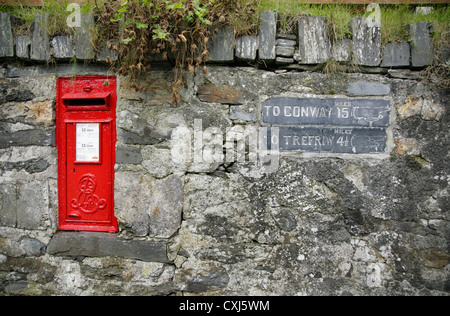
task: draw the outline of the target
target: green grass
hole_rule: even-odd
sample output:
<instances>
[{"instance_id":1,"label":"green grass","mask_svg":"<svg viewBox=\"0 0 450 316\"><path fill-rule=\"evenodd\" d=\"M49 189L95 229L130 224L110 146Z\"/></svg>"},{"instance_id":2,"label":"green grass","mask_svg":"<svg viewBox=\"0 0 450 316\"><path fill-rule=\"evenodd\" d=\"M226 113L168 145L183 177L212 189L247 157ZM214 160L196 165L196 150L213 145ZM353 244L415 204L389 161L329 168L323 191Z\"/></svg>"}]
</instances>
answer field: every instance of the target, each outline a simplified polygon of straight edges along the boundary
<instances>
[{"instance_id":1,"label":"green grass","mask_svg":"<svg viewBox=\"0 0 450 316\"><path fill-rule=\"evenodd\" d=\"M448 35L450 27L450 10L445 7L435 7L433 12L427 15L419 14L415 14L415 7L404 5L403 6L398 5L394 6L388 6L382 7L382 13L381 17L382 23L382 37L384 43L391 42L409 41L409 24L411 23L428 21L433 23L434 35L435 40L444 40Z\"/></svg>"},{"instance_id":2,"label":"green grass","mask_svg":"<svg viewBox=\"0 0 450 316\"><path fill-rule=\"evenodd\" d=\"M40 7L33 6L31 7L19 5L17 6L0 6L0 12L7 12L21 19L22 23L19 25L15 25L14 32L16 35L20 35L29 33L30 25L34 18L37 14L49 14L48 24L46 27L50 36L64 35L72 33L71 31L67 26L67 18L72 12L66 11L67 5L72 1L66 0L62 3L59 1L49 0L45 0L44 6ZM81 13L88 13L92 12L91 4L81 6Z\"/></svg>"}]
</instances>

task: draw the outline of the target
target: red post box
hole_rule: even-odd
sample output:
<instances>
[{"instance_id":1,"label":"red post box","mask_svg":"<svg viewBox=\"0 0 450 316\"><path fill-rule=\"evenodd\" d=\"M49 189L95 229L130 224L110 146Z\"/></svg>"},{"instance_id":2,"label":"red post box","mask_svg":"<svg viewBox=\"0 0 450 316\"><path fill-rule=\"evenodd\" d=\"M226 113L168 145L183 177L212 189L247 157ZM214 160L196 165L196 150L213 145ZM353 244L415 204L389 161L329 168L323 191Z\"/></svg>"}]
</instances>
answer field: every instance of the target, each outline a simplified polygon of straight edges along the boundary
<instances>
[{"instance_id":1,"label":"red post box","mask_svg":"<svg viewBox=\"0 0 450 316\"><path fill-rule=\"evenodd\" d=\"M99 76L86 76L71 78L58 78L57 85L56 130L58 157L59 230L66 230L116 232L118 228L117 220L114 216L114 176L116 129L116 104L117 100L116 83L116 78Z\"/></svg>"}]
</instances>

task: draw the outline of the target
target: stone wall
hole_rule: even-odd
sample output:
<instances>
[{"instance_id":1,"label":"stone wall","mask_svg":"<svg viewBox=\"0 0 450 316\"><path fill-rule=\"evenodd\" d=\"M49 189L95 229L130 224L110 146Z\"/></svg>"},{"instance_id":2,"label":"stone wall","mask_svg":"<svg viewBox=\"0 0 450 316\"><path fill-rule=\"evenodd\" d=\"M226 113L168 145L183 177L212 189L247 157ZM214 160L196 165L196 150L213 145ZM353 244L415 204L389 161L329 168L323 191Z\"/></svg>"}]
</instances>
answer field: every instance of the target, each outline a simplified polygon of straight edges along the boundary
<instances>
[{"instance_id":1,"label":"stone wall","mask_svg":"<svg viewBox=\"0 0 450 316\"><path fill-rule=\"evenodd\" d=\"M295 67L271 70L245 66L209 65L207 75L200 71L188 75L186 86L181 89L179 106L171 104L172 94L167 88L173 77L173 69L165 65L156 66L141 78L146 87L140 93L130 89L125 78L119 77L117 112L117 135L115 177L115 215L120 223L118 234L58 231L57 152L55 145L56 80L59 76L85 75L104 75L109 72L103 65L20 65L11 59L5 59L0 74L0 292L4 295L206 295L449 295L449 276L450 196L448 92L417 78L414 71L400 78L397 73L344 73L326 74L310 71L300 64L291 62ZM263 173L261 156L253 160L251 141L243 147L243 159L234 161L210 159L214 155L229 152L228 136L232 130L239 137L252 128L259 130L272 126L263 122L264 102L278 97L296 98L385 100L390 104L385 150L374 153L346 153L311 151L281 151L275 168ZM295 38L279 34L278 48L263 51L261 44L276 33L270 23L274 13L266 13L259 38L259 58L275 62L278 54L289 55ZM243 38L235 41L250 49L231 49L240 56L256 50ZM310 38L321 37L319 50L335 52L334 46L323 45L324 32L319 32ZM181 146L186 130L192 137L191 148ZM305 20L304 33L311 29L306 24L323 25L319 20ZM360 62L377 67L385 58ZM195 147L199 137L204 147ZM308 54L299 60L316 57ZM362 59L373 55L361 54Z\"/></svg>"}]
</instances>

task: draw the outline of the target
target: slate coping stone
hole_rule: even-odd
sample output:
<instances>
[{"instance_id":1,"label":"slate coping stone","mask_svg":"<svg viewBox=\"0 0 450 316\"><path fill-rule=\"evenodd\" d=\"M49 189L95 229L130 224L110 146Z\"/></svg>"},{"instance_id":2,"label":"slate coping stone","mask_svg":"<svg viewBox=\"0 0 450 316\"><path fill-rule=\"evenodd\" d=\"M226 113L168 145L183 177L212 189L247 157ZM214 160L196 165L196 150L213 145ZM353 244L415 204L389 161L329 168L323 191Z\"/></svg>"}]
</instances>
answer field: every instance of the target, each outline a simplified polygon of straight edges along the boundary
<instances>
[{"instance_id":1,"label":"slate coping stone","mask_svg":"<svg viewBox=\"0 0 450 316\"><path fill-rule=\"evenodd\" d=\"M71 36L57 36L52 39L52 43L54 55L55 58L62 59L69 59L73 58L74 54L74 50L73 41Z\"/></svg>"},{"instance_id":2,"label":"slate coping stone","mask_svg":"<svg viewBox=\"0 0 450 316\"><path fill-rule=\"evenodd\" d=\"M389 43L385 45L383 56L383 60L380 67L406 67L410 65L410 46L406 41L401 43Z\"/></svg>"},{"instance_id":3,"label":"slate coping stone","mask_svg":"<svg viewBox=\"0 0 450 316\"><path fill-rule=\"evenodd\" d=\"M225 63L234 61L234 42L235 40L234 35L234 31L233 27L225 24L220 24L211 28L211 31L213 39L212 41L209 41L208 48L209 52L208 61L211 62L223 62Z\"/></svg>"},{"instance_id":4,"label":"slate coping stone","mask_svg":"<svg viewBox=\"0 0 450 316\"><path fill-rule=\"evenodd\" d=\"M93 41L91 32L94 27L94 18L93 14L81 14L81 27L75 27L75 38L74 36L75 43L75 54L77 59L83 60L87 60L94 59L95 54L92 41Z\"/></svg>"},{"instance_id":5,"label":"slate coping stone","mask_svg":"<svg viewBox=\"0 0 450 316\"><path fill-rule=\"evenodd\" d=\"M48 61L50 58L50 44L48 32L46 27L48 24L48 14L36 14L35 18L31 25L31 44L30 59L38 61Z\"/></svg>"},{"instance_id":6,"label":"slate coping stone","mask_svg":"<svg viewBox=\"0 0 450 316\"><path fill-rule=\"evenodd\" d=\"M7 13L0 13L0 57L10 57L14 56L14 40L11 28L11 24L10 15Z\"/></svg>"},{"instance_id":7,"label":"slate coping stone","mask_svg":"<svg viewBox=\"0 0 450 316\"><path fill-rule=\"evenodd\" d=\"M258 44L258 38L255 36L245 36L241 37L238 37L236 41L236 57L239 59L249 61L253 61L255 60L257 56Z\"/></svg>"},{"instance_id":8,"label":"slate coping stone","mask_svg":"<svg viewBox=\"0 0 450 316\"><path fill-rule=\"evenodd\" d=\"M276 58L276 53L275 46L276 48L277 30L277 12L269 11L262 11L260 18L259 43L259 59L266 61L274 61Z\"/></svg>"},{"instance_id":9,"label":"slate coping stone","mask_svg":"<svg viewBox=\"0 0 450 316\"><path fill-rule=\"evenodd\" d=\"M299 46L300 64L318 64L323 63L329 60L331 56L331 44L326 20L321 16L302 16L298 22L299 34Z\"/></svg>"},{"instance_id":10,"label":"slate coping stone","mask_svg":"<svg viewBox=\"0 0 450 316\"><path fill-rule=\"evenodd\" d=\"M167 242L161 241L133 240L124 239L119 237L115 234L91 232L58 232L51 239L47 247L47 251L50 255L76 257L80 256L91 257L117 257L133 259L149 262L154 262L169 263L167 255Z\"/></svg>"},{"instance_id":11,"label":"slate coping stone","mask_svg":"<svg viewBox=\"0 0 450 316\"><path fill-rule=\"evenodd\" d=\"M351 28L353 35L352 39L354 63L357 65L375 67L380 65L381 61L381 22L376 19L362 17L352 18L351 24Z\"/></svg>"},{"instance_id":12,"label":"slate coping stone","mask_svg":"<svg viewBox=\"0 0 450 316\"><path fill-rule=\"evenodd\" d=\"M30 57L31 41L31 37L27 35L20 35L16 37L16 56L19 58L29 59Z\"/></svg>"},{"instance_id":13,"label":"slate coping stone","mask_svg":"<svg viewBox=\"0 0 450 316\"><path fill-rule=\"evenodd\" d=\"M433 61L433 55L432 34L429 22L420 22L416 23L410 23L410 37L412 42L411 47L411 61L413 67L423 67L431 65Z\"/></svg>"}]
</instances>

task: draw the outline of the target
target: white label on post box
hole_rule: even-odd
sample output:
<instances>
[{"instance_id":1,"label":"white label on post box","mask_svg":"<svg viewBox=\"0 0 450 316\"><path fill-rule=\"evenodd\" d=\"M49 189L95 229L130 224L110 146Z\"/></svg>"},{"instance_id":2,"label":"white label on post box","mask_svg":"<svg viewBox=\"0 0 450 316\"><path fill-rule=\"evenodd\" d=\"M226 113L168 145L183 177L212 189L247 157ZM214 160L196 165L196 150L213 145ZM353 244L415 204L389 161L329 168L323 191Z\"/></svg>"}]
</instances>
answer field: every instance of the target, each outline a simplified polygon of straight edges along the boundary
<instances>
[{"instance_id":1,"label":"white label on post box","mask_svg":"<svg viewBox=\"0 0 450 316\"><path fill-rule=\"evenodd\" d=\"M80 123L76 125L76 162L100 162L100 123Z\"/></svg>"}]
</instances>

